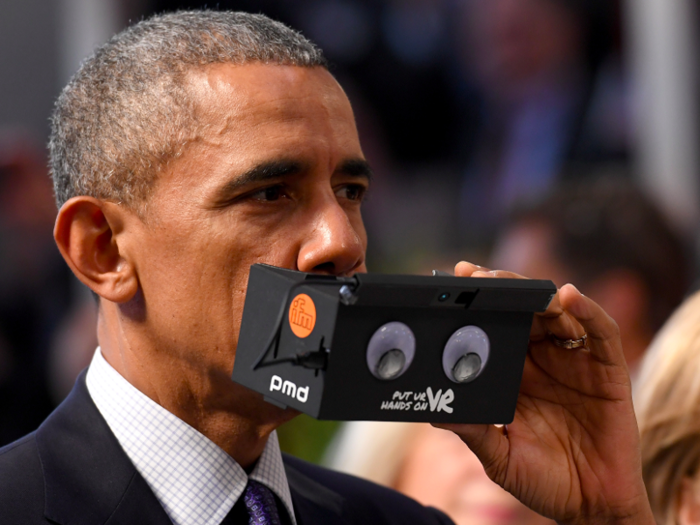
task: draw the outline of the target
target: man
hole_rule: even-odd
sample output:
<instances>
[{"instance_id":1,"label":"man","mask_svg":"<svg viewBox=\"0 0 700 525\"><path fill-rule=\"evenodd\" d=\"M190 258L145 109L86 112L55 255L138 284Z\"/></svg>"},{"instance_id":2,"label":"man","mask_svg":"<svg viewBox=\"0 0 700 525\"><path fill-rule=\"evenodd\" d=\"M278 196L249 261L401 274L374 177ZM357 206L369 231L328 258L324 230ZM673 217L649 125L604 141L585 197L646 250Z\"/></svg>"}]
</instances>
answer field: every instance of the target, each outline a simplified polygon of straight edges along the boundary
<instances>
[{"instance_id":1,"label":"man","mask_svg":"<svg viewBox=\"0 0 700 525\"><path fill-rule=\"evenodd\" d=\"M230 380L250 263L261 262L311 272L346 275L365 270L366 237L359 210L372 173L362 154L349 101L327 70L321 53L300 35L259 15L195 12L166 15L142 22L115 37L84 64L58 100L51 143L52 164L59 210L54 233L59 249L76 276L99 296L98 350L86 375L81 376L69 398L37 431L0 451L0 506L3 523L177 523L409 523L450 523L443 515L364 482L280 456L273 430L296 414L279 409ZM485 464L490 476L533 508L567 522L652 523L639 470L638 445L626 371L613 321L571 286L563 288L548 311L536 321L516 422L505 432L493 426L453 426ZM588 348L562 352L552 338L579 339L588 331ZM462 262L456 268L457 275L501 276Z\"/></svg>"}]
</instances>

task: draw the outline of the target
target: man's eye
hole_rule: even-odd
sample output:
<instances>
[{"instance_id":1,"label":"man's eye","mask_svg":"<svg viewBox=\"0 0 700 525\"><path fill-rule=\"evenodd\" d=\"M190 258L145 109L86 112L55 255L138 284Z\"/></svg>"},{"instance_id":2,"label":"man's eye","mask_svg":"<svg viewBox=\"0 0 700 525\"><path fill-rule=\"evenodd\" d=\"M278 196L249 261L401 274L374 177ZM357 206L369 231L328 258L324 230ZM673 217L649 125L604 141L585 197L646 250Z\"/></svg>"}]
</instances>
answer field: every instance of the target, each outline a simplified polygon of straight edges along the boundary
<instances>
[{"instance_id":1,"label":"man's eye","mask_svg":"<svg viewBox=\"0 0 700 525\"><path fill-rule=\"evenodd\" d=\"M336 196L343 198L353 201L361 201L366 193L366 189L364 186L357 184L349 184L342 187L336 191Z\"/></svg>"},{"instance_id":2,"label":"man's eye","mask_svg":"<svg viewBox=\"0 0 700 525\"><path fill-rule=\"evenodd\" d=\"M278 200L284 196L284 192L282 186L272 186L260 190L256 192L249 195L249 197L255 200L264 201L274 201Z\"/></svg>"}]
</instances>

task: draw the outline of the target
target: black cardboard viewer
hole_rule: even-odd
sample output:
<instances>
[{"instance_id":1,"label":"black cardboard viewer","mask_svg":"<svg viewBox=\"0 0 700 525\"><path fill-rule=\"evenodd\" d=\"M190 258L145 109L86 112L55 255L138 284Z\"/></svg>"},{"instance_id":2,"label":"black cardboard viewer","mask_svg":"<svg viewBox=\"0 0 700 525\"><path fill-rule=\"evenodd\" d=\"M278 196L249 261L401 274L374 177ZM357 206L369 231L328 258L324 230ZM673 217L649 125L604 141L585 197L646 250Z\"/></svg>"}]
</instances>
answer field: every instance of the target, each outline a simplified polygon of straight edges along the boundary
<instances>
[{"instance_id":1,"label":"black cardboard viewer","mask_svg":"<svg viewBox=\"0 0 700 525\"><path fill-rule=\"evenodd\" d=\"M281 407L290 407L319 419L471 423L510 423L514 415L534 312L544 311L557 289L551 281L514 279L362 274L349 278L339 278L293 271L255 263L251 268L232 380L266 396L265 400ZM377 329L389 322L401 322L408 326L415 337L415 353L412 363L400 377L388 380L376 378L367 363L367 345ZM490 342L488 361L479 376L471 382L457 383L447 377L442 361L445 344L456 330L467 325L476 326L485 332ZM315 313L310 310L309 299L313 302Z\"/></svg>"}]
</instances>

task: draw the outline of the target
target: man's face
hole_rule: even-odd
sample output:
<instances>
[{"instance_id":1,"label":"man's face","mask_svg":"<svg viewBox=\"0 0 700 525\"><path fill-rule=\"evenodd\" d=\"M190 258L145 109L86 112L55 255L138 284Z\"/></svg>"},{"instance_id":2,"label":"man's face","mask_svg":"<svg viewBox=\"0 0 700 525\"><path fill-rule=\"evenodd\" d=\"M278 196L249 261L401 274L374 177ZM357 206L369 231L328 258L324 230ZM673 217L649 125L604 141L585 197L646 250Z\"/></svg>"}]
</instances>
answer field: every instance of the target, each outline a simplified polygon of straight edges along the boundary
<instances>
[{"instance_id":1,"label":"man's face","mask_svg":"<svg viewBox=\"0 0 700 525\"><path fill-rule=\"evenodd\" d=\"M260 262L301 271L345 275L365 271L366 236L359 208L369 181L369 169L362 154L349 101L332 76L325 69L272 65L250 64L241 66L216 65L190 75L190 89L198 103L198 122L207 128L160 176L146 206L144 221L132 249L145 308L144 335L151 350L172 366L174 382L184 376L205 397L230 382L250 264Z\"/></svg>"}]
</instances>

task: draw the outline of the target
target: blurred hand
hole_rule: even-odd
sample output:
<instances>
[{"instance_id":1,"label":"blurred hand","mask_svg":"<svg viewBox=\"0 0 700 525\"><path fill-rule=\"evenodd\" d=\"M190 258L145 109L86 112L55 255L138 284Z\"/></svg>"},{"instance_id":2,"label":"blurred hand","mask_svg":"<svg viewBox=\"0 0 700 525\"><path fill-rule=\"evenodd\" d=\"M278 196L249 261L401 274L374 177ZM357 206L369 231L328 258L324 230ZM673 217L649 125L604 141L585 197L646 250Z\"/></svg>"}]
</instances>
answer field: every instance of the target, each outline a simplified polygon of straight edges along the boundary
<instances>
[{"instance_id":1,"label":"blurred hand","mask_svg":"<svg viewBox=\"0 0 700 525\"><path fill-rule=\"evenodd\" d=\"M546 312L535 315L514 422L502 428L491 425L435 425L454 431L480 459L489 477L535 511L566 524L620 523L654 524L642 479L638 431L631 398L631 387L616 324L596 303L584 296L572 285L565 285L558 292ZM456 276L524 278L513 273L490 270L461 261L455 268ZM555 346L552 335L562 339L579 339L585 332L588 336L586 347L573 350Z\"/></svg>"}]
</instances>

